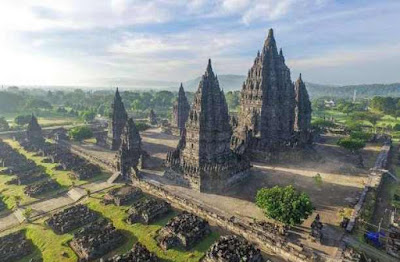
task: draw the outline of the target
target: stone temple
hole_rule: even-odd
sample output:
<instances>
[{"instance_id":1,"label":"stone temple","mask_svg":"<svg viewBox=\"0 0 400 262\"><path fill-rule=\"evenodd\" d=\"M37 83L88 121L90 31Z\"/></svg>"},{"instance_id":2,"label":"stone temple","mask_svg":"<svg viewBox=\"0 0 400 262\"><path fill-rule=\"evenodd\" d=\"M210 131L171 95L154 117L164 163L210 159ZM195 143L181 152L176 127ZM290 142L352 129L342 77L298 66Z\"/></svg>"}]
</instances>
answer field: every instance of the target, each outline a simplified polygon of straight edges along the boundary
<instances>
[{"instance_id":1,"label":"stone temple","mask_svg":"<svg viewBox=\"0 0 400 262\"><path fill-rule=\"evenodd\" d=\"M232 152L230 148L230 144L232 132L229 120L228 109L223 91L220 89L218 80L212 69L211 60L209 60L206 71L201 80L197 91L195 94L194 101L177 149L168 153L166 161L166 176L189 186L200 191L217 191L226 189L247 177L250 164L247 160Z\"/></svg>"},{"instance_id":2,"label":"stone temple","mask_svg":"<svg viewBox=\"0 0 400 262\"><path fill-rule=\"evenodd\" d=\"M300 74L300 75L294 86L295 88L295 97L296 101L295 108L295 115L294 130L297 136L298 143L303 144L310 144L312 139L311 134L311 119L312 109L311 104L307 90L305 85Z\"/></svg>"},{"instance_id":3,"label":"stone temple","mask_svg":"<svg viewBox=\"0 0 400 262\"><path fill-rule=\"evenodd\" d=\"M182 84L181 84L179 89L178 98L174 104L173 108L172 121L173 133L180 135L184 129L185 128L185 124L188 118L190 109L190 106L187 98Z\"/></svg>"},{"instance_id":4,"label":"stone temple","mask_svg":"<svg viewBox=\"0 0 400 262\"><path fill-rule=\"evenodd\" d=\"M41 126L40 126L36 117L32 114L30 122L28 124L26 134L26 140L32 144L39 145L45 142L44 141L44 140Z\"/></svg>"},{"instance_id":5,"label":"stone temple","mask_svg":"<svg viewBox=\"0 0 400 262\"><path fill-rule=\"evenodd\" d=\"M114 99L110 116L110 120L108 125L107 144L111 150L118 150L121 144L121 135L123 131L125 125L128 119L128 116L123 103L117 87Z\"/></svg>"},{"instance_id":6,"label":"stone temple","mask_svg":"<svg viewBox=\"0 0 400 262\"><path fill-rule=\"evenodd\" d=\"M241 92L241 109L237 120L233 121L236 125L232 143L233 148L237 150L244 146L252 154L261 154L275 151L280 148L299 144L297 132L301 132L303 137L309 137L302 142L310 142L309 136L304 133L310 131L311 119L311 109L309 105L309 98L304 84L301 79L295 84L291 81L290 70L286 65L282 50L278 51L272 28L270 30L262 51L258 52L253 65L249 71L246 81L243 84Z\"/></svg>"},{"instance_id":7,"label":"stone temple","mask_svg":"<svg viewBox=\"0 0 400 262\"><path fill-rule=\"evenodd\" d=\"M137 167L139 163L142 153L141 143L141 139L140 135L132 118L129 119L124 126L124 129L121 136L121 144L116 157L116 162L117 170L121 173L122 177L125 181L131 181L132 176L136 176L138 171Z\"/></svg>"}]
</instances>

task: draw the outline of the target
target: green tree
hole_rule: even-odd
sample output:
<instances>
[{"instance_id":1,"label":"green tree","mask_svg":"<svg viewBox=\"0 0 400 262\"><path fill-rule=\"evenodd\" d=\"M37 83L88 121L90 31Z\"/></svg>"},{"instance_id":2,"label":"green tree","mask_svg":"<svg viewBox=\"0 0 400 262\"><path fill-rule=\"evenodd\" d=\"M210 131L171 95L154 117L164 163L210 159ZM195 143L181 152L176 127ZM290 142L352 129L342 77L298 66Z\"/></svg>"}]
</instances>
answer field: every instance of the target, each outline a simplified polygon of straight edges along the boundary
<instances>
[{"instance_id":1,"label":"green tree","mask_svg":"<svg viewBox=\"0 0 400 262\"><path fill-rule=\"evenodd\" d=\"M0 131L5 131L9 130L9 125L7 121L4 117L0 117Z\"/></svg>"},{"instance_id":2,"label":"green tree","mask_svg":"<svg viewBox=\"0 0 400 262\"><path fill-rule=\"evenodd\" d=\"M80 141L93 137L93 133L91 129L89 127L85 126L78 126L80 127L75 127L71 129L68 133L71 139L72 138L73 140Z\"/></svg>"},{"instance_id":3,"label":"green tree","mask_svg":"<svg viewBox=\"0 0 400 262\"><path fill-rule=\"evenodd\" d=\"M81 116L83 120L87 123L93 121L95 117L96 113L95 115L95 112L91 111L85 111L81 113Z\"/></svg>"},{"instance_id":4,"label":"green tree","mask_svg":"<svg viewBox=\"0 0 400 262\"><path fill-rule=\"evenodd\" d=\"M350 134L350 138L355 139L359 139L365 141L369 141L372 137L373 135L371 133L360 131L352 131Z\"/></svg>"},{"instance_id":5,"label":"green tree","mask_svg":"<svg viewBox=\"0 0 400 262\"><path fill-rule=\"evenodd\" d=\"M257 191L256 200L256 205L262 209L266 215L266 216L277 220L283 223L290 225L294 225L299 224L311 214L312 214L314 208L308 195L302 192L298 192L293 186L289 185L290 186L282 187L276 186L272 188L263 188Z\"/></svg>"},{"instance_id":6,"label":"green tree","mask_svg":"<svg viewBox=\"0 0 400 262\"><path fill-rule=\"evenodd\" d=\"M348 150L353 153L355 153L357 152L366 146L366 142L364 140L355 138L342 138L338 140L337 144L342 147Z\"/></svg>"}]
</instances>

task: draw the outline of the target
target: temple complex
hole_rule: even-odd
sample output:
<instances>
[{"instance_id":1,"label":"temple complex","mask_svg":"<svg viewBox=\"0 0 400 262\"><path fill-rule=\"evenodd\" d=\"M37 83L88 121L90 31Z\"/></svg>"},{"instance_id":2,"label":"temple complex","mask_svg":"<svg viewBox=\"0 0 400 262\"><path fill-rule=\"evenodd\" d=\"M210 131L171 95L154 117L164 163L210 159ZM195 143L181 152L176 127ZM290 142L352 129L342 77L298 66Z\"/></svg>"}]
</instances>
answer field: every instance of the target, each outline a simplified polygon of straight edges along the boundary
<instances>
[{"instance_id":1,"label":"temple complex","mask_svg":"<svg viewBox=\"0 0 400 262\"><path fill-rule=\"evenodd\" d=\"M41 126L39 124L36 117L32 114L30 122L28 124L26 134L26 138L28 142L35 145L39 145L45 142L44 141L44 140Z\"/></svg>"},{"instance_id":2,"label":"temple complex","mask_svg":"<svg viewBox=\"0 0 400 262\"><path fill-rule=\"evenodd\" d=\"M125 124L128 120L128 116L123 103L117 87L114 99L110 116L110 120L108 125L107 144L111 150L118 150L121 144L121 135L123 131Z\"/></svg>"},{"instance_id":3,"label":"temple complex","mask_svg":"<svg viewBox=\"0 0 400 262\"><path fill-rule=\"evenodd\" d=\"M184 130L186 121L187 121L189 115L190 107L189 103L187 98L182 84L181 84L179 89L178 98L174 104L173 109L172 119L172 123L173 133L180 135L183 130Z\"/></svg>"},{"instance_id":4,"label":"temple complex","mask_svg":"<svg viewBox=\"0 0 400 262\"><path fill-rule=\"evenodd\" d=\"M140 158L142 154L141 139L140 135L132 118L130 118L124 126L123 132L121 136L121 143L120 147L116 156L117 159L116 164L118 170L121 174L124 180L130 181L133 175L134 177L137 173L137 167L139 163Z\"/></svg>"},{"instance_id":5,"label":"temple complex","mask_svg":"<svg viewBox=\"0 0 400 262\"><path fill-rule=\"evenodd\" d=\"M212 191L225 189L243 180L248 174L248 170L250 166L249 162L240 156L232 152L230 148L230 143L232 132L229 120L228 109L223 91L220 89L218 80L212 69L211 60L209 60L206 71L201 80L197 91L195 94L194 101L177 149L167 154L166 164L167 168L166 173L167 177L175 179L188 186L201 191Z\"/></svg>"},{"instance_id":6,"label":"temple complex","mask_svg":"<svg viewBox=\"0 0 400 262\"><path fill-rule=\"evenodd\" d=\"M296 83L297 89L292 82L289 69L286 65L282 50L278 51L272 28L270 30L262 51L258 52L253 65L249 71L247 78L243 85L241 93L241 108L237 121L235 128L235 134L232 140L232 145L235 150L244 144L250 153L261 153L274 151L283 146L290 146L297 144L295 132L299 131L297 124L301 126L302 133L310 130L310 117L309 98L304 84L301 79Z\"/></svg>"}]
</instances>

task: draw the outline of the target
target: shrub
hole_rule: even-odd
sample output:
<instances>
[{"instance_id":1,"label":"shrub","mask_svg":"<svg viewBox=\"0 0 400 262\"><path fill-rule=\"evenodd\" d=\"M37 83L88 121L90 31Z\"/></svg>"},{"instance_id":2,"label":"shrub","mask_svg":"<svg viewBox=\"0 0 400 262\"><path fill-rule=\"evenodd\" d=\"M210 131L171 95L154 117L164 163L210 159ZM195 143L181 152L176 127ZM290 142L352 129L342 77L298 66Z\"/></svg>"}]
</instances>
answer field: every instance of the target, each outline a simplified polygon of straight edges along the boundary
<instances>
[{"instance_id":1,"label":"shrub","mask_svg":"<svg viewBox=\"0 0 400 262\"><path fill-rule=\"evenodd\" d=\"M299 224L311 214L314 208L308 195L304 193L298 192L292 185L284 187L280 187L276 186L272 188L263 188L258 191L256 197L256 202L257 206L261 208L268 217L275 219L283 223L290 225L294 225Z\"/></svg>"},{"instance_id":2,"label":"shrub","mask_svg":"<svg viewBox=\"0 0 400 262\"><path fill-rule=\"evenodd\" d=\"M85 126L81 126L79 127L75 127L71 129L68 133L70 138L77 141L81 141L85 139L88 139L93 137L93 133L89 127Z\"/></svg>"}]
</instances>

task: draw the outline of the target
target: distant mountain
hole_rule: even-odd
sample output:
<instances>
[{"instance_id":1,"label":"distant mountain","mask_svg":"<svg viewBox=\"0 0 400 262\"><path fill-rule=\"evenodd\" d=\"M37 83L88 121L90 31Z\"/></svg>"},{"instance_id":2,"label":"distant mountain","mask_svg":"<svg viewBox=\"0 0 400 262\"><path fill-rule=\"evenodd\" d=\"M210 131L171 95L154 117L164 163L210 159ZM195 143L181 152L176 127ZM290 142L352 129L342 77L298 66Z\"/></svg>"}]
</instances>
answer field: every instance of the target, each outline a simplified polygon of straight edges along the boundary
<instances>
[{"instance_id":1,"label":"distant mountain","mask_svg":"<svg viewBox=\"0 0 400 262\"><path fill-rule=\"evenodd\" d=\"M228 91L241 90L242 85L246 78L246 76L242 75L234 75L228 74L230 75L218 75L218 78L220 86L226 93ZM186 91L189 91L194 92L197 90L201 77L197 77L197 78L184 82L183 85Z\"/></svg>"}]
</instances>

